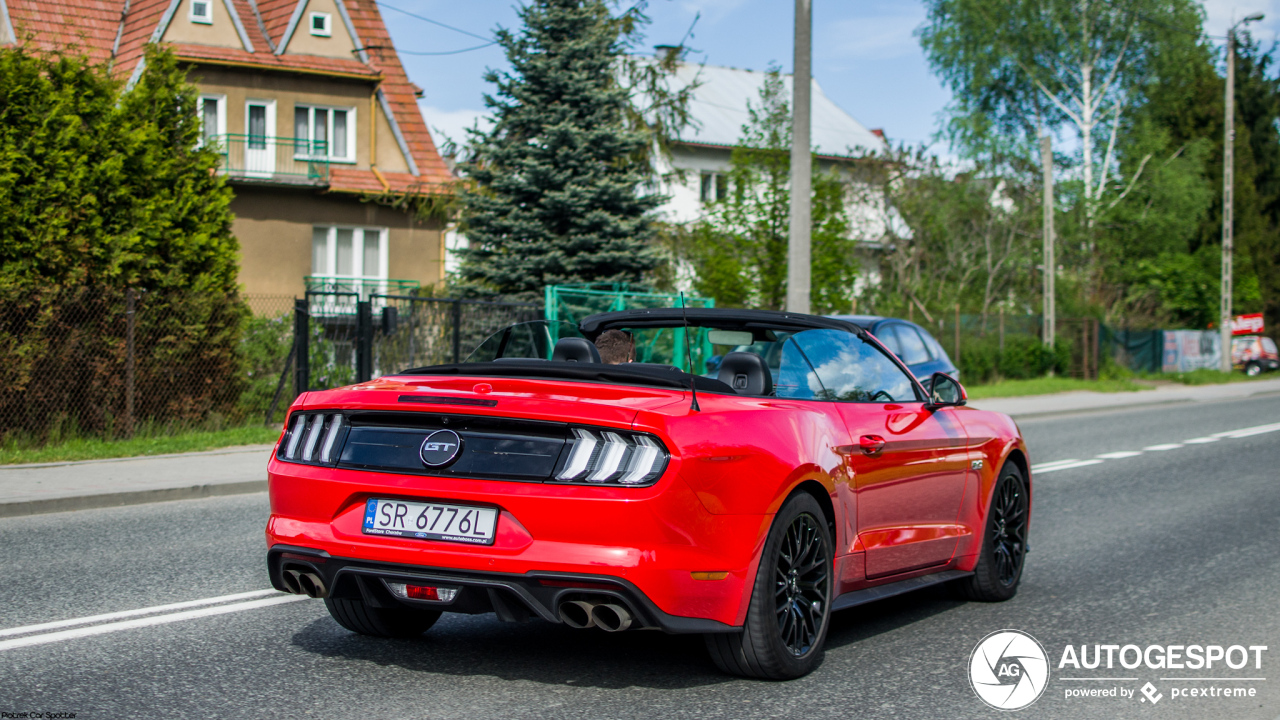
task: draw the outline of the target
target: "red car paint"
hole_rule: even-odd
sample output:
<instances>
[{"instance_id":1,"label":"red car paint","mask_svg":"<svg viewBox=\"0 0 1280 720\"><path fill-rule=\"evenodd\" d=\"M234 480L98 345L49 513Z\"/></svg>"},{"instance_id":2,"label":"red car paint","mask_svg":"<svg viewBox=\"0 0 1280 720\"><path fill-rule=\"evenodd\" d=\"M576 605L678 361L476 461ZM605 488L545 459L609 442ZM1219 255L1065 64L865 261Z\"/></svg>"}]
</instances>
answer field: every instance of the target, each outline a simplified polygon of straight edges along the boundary
<instances>
[{"instance_id":1,"label":"red car paint","mask_svg":"<svg viewBox=\"0 0 1280 720\"><path fill-rule=\"evenodd\" d=\"M429 568L520 574L536 571L614 576L630 582L667 614L742 626L760 554L774 514L793 491L804 485L829 502L834 521L836 595L944 570L972 570L978 559L984 523L997 473L1006 461L1018 462L1030 488L1029 455L1016 425L1006 416L965 407L926 409L923 402L866 404L698 393L699 411L691 411L688 390L582 382L494 377L390 376L360 385L301 395L289 410L406 410L402 395L497 400L495 407L413 403L409 410L568 422L648 432L659 437L671 455L661 479L648 487L606 487L432 477L295 464L272 457L268 467L271 512L266 531L267 545L308 548L344 558ZM360 527L365 501L372 496L494 506L501 509L493 546L365 535ZM696 580L694 572L728 572L722 580Z\"/></svg>"}]
</instances>

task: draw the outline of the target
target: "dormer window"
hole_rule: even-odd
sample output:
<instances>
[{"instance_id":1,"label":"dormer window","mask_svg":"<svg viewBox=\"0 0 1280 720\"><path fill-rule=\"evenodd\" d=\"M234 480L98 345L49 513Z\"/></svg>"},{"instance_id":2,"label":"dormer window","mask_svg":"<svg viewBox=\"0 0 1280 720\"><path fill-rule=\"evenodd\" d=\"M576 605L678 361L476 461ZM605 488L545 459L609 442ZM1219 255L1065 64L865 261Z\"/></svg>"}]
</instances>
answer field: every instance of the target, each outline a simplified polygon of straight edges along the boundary
<instances>
[{"instance_id":1,"label":"dormer window","mask_svg":"<svg viewBox=\"0 0 1280 720\"><path fill-rule=\"evenodd\" d=\"M314 12L309 15L309 24L311 36L330 37L332 34L331 13Z\"/></svg>"},{"instance_id":2,"label":"dormer window","mask_svg":"<svg viewBox=\"0 0 1280 720\"><path fill-rule=\"evenodd\" d=\"M205 24L212 24L212 13L211 8L212 0L190 0L190 5L189 18L191 22Z\"/></svg>"}]
</instances>

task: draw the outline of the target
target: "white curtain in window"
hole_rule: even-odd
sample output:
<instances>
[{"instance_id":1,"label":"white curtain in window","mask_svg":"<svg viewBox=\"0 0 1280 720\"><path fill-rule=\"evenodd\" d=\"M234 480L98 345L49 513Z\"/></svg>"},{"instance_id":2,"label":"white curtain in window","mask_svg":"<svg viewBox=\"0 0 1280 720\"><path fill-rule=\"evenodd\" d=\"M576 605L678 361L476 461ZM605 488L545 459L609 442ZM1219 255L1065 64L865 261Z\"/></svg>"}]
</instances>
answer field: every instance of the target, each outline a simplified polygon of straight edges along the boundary
<instances>
[{"instance_id":1,"label":"white curtain in window","mask_svg":"<svg viewBox=\"0 0 1280 720\"><path fill-rule=\"evenodd\" d=\"M339 275L350 276L355 274L354 230L338 228L336 233L337 237L336 270L335 274Z\"/></svg>"},{"instance_id":2,"label":"white curtain in window","mask_svg":"<svg viewBox=\"0 0 1280 720\"><path fill-rule=\"evenodd\" d=\"M328 247L330 227L314 227L313 231L312 250L312 275L330 275Z\"/></svg>"}]
</instances>

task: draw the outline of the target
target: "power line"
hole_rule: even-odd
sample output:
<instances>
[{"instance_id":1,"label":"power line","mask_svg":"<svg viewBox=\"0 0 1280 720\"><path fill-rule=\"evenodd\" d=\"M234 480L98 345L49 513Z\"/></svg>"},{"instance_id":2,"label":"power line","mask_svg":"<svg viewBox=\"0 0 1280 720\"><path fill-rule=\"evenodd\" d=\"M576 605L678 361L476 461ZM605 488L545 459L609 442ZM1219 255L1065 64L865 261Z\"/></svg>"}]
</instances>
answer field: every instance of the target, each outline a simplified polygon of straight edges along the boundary
<instances>
[{"instance_id":1,"label":"power line","mask_svg":"<svg viewBox=\"0 0 1280 720\"><path fill-rule=\"evenodd\" d=\"M485 41L490 41L491 38L482 36L417 14L392 6L378 0L375 3L381 7L392 10L413 18L457 32ZM439 53L442 54L451 54L449 53Z\"/></svg>"},{"instance_id":2,"label":"power line","mask_svg":"<svg viewBox=\"0 0 1280 720\"><path fill-rule=\"evenodd\" d=\"M389 49L394 50L399 55L424 56L439 56L460 54L496 45L497 41L492 41L485 44L457 50L436 52L417 52L398 49L393 46L385 45L372 45L363 47L353 51L354 52L361 50L376 50Z\"/></svg>"}]
</instances>

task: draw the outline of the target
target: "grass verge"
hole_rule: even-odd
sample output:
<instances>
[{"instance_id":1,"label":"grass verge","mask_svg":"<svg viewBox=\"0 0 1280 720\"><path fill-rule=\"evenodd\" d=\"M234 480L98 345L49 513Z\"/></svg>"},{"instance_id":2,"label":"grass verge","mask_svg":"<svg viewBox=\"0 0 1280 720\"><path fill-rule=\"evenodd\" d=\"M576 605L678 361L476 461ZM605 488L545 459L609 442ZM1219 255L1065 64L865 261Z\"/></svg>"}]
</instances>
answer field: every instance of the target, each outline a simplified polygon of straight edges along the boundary
<instances>
[{"instance_id":1,"label":"grass verge","mask_svg":"<svg viewBox=\"0 0 1280 720\"><path fill-rule=\"evenodd\" d=\"M1276 374L1263 373L1254 377L1250 377L1237 370L1230 373L1224 373L1218 370L1199 369L1183 373L1174 373L1158 375L1143 375L1147 378L1168 380L1186 385L1201 385L1243 382L1277 378Z\"/></svg>"},{"instance_id":2,"label":"grass verge","mask_svg":"<svg viewBox=\"0 0 1280 720\"><path fill-rule=\"evenodd\" d=\"M971 400L1036 395L1041 395L1084 390L1098 392L1130 392L1150 389L1150 387L1125 379L1082 380L1062 377L1043 377L1023 380L1006 380L986 385L966 386L965 390Z\"/></svg>"},{"instance_id":3,"label":"grass verge","mask_svg":"<svg viewBox=\"0 0 1280 720\"><path fill-rule=\"evenodd\" d=\"M169 435L156 435L115 441L86 438L77 438L40 447L23 447L15 445L0 446L0 465L55 462L131 457L201 451L241 445L264 444L274 443L280 435L280 428L270 428L257 425L210 431L202 431Z\"/></svg>"}]
</instances>

